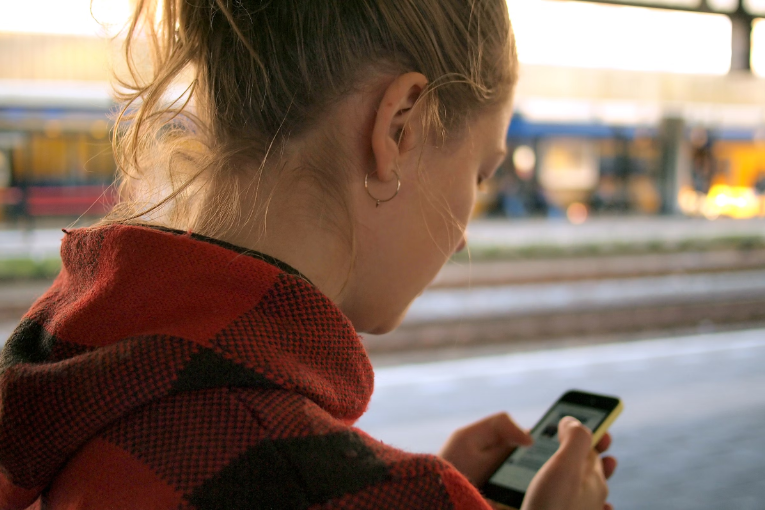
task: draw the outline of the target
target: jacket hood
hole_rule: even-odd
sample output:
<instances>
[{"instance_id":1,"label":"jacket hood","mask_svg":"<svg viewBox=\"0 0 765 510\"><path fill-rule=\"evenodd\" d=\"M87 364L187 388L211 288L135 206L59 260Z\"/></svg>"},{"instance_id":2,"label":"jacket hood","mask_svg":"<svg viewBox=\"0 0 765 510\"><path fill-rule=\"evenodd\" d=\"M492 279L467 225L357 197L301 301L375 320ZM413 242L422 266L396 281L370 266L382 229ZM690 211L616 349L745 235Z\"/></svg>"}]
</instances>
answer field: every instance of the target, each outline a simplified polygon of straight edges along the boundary
<instances>
[{"instance_id":1,"label":"jacket hood","mask_svg":"<svg viewBox=\"0 0 765 510\"><path fill-rule=\"evenodd\" d=\"M356 332L340 310L294 269L267 256L193 234L141 226L113 225L66 231L61 250L63 269L49 290L30 308L0 354L0 508L24 508L34 502L72 455L104 427L145 404L173 393L223 387L275 387L297 392L312 400L335 418L352 424L367 408L373 387L372 367Z\"/></svg>"}]
</instances>

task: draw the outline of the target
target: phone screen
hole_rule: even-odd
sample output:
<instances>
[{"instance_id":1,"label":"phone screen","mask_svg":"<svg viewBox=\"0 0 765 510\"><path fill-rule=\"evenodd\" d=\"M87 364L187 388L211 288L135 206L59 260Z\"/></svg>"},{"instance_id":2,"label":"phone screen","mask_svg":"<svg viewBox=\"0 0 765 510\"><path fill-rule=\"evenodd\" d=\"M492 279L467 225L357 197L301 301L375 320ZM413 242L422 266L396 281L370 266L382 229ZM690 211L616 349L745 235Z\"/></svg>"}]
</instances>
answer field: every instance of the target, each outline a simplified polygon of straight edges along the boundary
<instances>
[{"instance_id":1,"label":"phone screen","mask_svg":"<svg viewBox=\"0 0 765 510\"><path fill-rule=\"evenodd\" d=\"M595 430L608 416L610 411L562 401L558 401L548 412L532 431L531 434L534 439L534 444L529 447L518 447L506 460L489 480L491 484L522 493L526 492L533 477L542 466L557 450L559 446L558 433L558 423L564 416L573 416L591 430Z\"/></svg>"}]
</instances>

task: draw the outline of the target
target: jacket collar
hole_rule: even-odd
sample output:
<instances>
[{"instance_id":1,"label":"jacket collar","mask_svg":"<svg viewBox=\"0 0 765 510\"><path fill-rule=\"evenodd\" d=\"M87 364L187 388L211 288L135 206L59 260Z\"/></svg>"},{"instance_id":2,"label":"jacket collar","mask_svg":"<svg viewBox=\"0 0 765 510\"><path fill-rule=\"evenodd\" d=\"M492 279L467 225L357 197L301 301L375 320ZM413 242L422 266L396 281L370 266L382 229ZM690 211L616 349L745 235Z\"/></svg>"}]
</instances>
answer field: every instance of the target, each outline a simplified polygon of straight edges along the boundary
<instances>
[{"instance_id":1,"label":"jacket collar","mask_svg":"<svg viewBox=\"0 0 765 510\"><path fill-rule=\"evenodd\" d=\"M67 231L61 247L63 269L49 291L34 304L0 354L0 472L6 472L13 485L27 489L45 486L72 453L105 426L139 406L176 392L218 387L258 387L279 388L306 396L334 418L350 423L358 419L367 407L373 388L372 367L355 329L339 309L295 270L267 256L191 234L141 226L115 225ZM29 422L38 424L31 432Z\"/></svg>"}]
</instances>

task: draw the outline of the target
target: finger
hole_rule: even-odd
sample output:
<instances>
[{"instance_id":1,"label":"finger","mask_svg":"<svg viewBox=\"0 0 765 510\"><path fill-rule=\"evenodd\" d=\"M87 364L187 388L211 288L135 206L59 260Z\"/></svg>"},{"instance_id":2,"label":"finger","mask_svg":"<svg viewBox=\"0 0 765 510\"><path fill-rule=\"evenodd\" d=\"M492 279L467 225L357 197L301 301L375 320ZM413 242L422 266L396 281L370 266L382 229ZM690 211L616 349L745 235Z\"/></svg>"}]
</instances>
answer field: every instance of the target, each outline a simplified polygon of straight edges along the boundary
<instances>
[{"instance_id":1,"label":"finger","mask_svg":"<svg viewBox=\"0 0 765 510\"><path fill-rule=\"evenodd\" d=\"M608 497L609 492L609 488L605 474L604 468L605 468L604 464L600 456L594 450L590 450L590 456L588 460L592 459L593 461L590 466L596 476L597 484L601 491L602 502L605 503Z\"/></svg>"},{"instance_id":2,"label":"finger","mask_svg":"<svg viewBox=\"0 0 765 510\"><path fill-rule=\"evenodd\" d=\"M506 413L499 413L489 418L493 427L495 436L500 442L514 447L520 445L527 446L533 444L533 439L529 433L517 425L513 419Z\"/></svg>"},{"instance_id":3,"label":"finger","mask_svg":"<svg viewBox=\"0 0 765 510\"><path fill-rule=\"evenodd\" d=\"M588 465L590 469L599 474L601 479L605 481L604 465L602 460L600 456L592 448L588 455Z\"/></svg>"},{"instance_id":4,"label":"finger","mask_svg":"<svg viewBox=\"0 0 765 510\"><path fill-rule=\"evenodd\" d=\"M602 458L603 472L606 479L610 478L613 474L618 465L617 460L613 457L607 456Z\"/></svg>"},{"instance_id":5,"label":"finger","mask_svg":"<svg viewBox=\"0 0 765 510\"><path fill-rule=\"evenodd\" d=\"M558 433L561 445L558 452L562 456L568 458L573 462L579 463L583 462L592 451L591 444L592 434L578 419L567 416L560 420L558 427Z\"/></svg>"},{"instance_id":6,"label":"finger","mask_svg":"<svg viewBox=\"0 0 765 510\"><path fill-rule=\"evenodd\" d=\"M600 440L595 447L596 451L602 453L606 451L611 446L612 440L610 433L606 432Z\"/></svg>"},{"instance_id":7,"label":"finger","mask_svg":"<svg viewBox=\"0 0 765 510\"><path fill-rule=\"evenodd\" d=\"M487 417L456 432L455 434L472 443L478 450L483 450L498 446L505 448L515 447L519 445L527 445L532 443L531 436L517 425L506 413L500 413Z\"/></svg>"}]
</instances>

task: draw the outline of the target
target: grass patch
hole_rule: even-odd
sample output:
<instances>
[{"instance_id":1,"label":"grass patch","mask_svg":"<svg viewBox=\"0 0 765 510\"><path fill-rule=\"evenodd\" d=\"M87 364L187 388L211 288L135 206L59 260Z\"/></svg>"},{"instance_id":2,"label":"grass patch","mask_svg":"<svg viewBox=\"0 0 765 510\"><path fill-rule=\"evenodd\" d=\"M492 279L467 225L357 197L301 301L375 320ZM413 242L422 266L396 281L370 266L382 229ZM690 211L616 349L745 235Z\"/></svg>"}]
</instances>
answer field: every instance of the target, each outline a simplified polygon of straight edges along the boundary
<instances>
[{"instance_id":1,"label":"grass patch","mask_svg":"<svg viewBox=\"0 0 765 510\"><path fill-rule=\"evenodd\" d=\"M37 260L25 258L19 259L0 259L0 281L33 280L49 280L55 277L59 272L61 268L61 260L58 258L49 258Z\"/></svg>"},{"instance_id":2,"label":"grass patch","mask_svg":"<svg viewBox=\"0 0 765 510\"><path fill-rule=\"evenodd\" d=\"M649 254L662 254L726 250L735 250L746 251L765 248L765 237L755 236L730 236L728 237L689 239L665 242L654 240L644 243L628 243L622 242L591 244L582 244L566 246L556 245L531 245L514 247L500 246L476 246L464 251L453 255L452 260L459 263L489 261L543 259L584 258L588 257Z\"/></svg>"}]
</instances>

